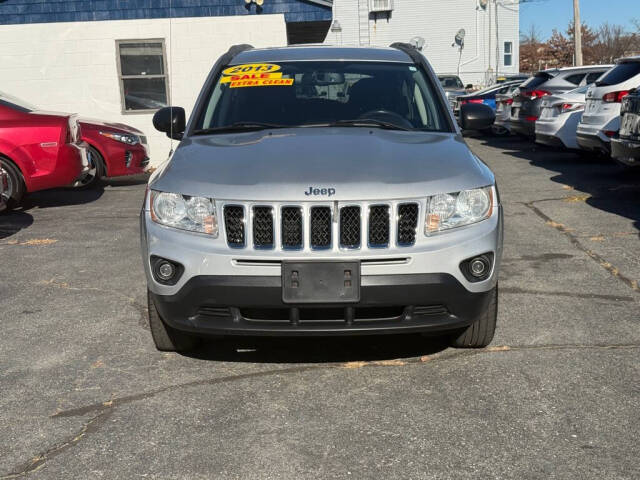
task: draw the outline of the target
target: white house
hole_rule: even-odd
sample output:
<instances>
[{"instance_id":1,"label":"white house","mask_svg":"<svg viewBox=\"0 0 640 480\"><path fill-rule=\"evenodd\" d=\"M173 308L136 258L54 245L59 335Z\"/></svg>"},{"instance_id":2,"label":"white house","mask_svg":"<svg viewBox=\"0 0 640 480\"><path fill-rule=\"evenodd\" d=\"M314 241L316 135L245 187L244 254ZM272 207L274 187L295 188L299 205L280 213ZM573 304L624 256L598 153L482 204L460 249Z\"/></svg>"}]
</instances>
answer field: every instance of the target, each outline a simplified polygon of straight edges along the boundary
<instances>
[{"instance_id":1,"label":"white house","mask_svg":"<svg viewBox=\"0 0 640 480\"><path fill-rule=\"evenodd\" d=\"M331 3L327 0L264 0L262 6L243 0L171 0L171 10L167 0L102 0L96 1L0 0L0 91L19 97L45 110L78 113L82 116L127 124L142 130L147 135L151 152L151 165L156 165L166 159L170 149L170 140L152 127L152 113L169 102L185 107L188 114L213 63L233 44L248 43L257 47L285 45L289 43L320 42L324 39L331 20Z\"/></svg>"},{"instance_id":2,"label":"white house","mask_svg":"<svg viewBox=\"0 0 640 480\"><path fill-rule=\"evenodd\" d=\"M518 73L519 57L519 11L518 0L333 0L333 22L325 42L338 45L346 44L387 46L394 42L408 42L415 37L421 37L425 42L422 50L438 74L459 74L464 83L486 84L500 75ZM464 29L464 47L462 51L455 41L456 34Z\"/></svg>"}]
</instances>

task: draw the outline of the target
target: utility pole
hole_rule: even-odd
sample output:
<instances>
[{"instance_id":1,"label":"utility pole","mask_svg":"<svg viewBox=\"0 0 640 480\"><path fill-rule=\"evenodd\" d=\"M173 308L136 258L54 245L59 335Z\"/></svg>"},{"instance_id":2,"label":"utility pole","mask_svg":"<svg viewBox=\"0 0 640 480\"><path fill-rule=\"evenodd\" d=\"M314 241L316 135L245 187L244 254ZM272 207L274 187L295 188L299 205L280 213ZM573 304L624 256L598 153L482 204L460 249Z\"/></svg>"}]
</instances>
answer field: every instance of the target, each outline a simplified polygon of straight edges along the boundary
<instances>
[{"instance_id":1,"label":"utility pole","mask_svg":"<svg viewBox=\"0 0 640 480\"><path fill-rule=\"evenodd\" d=\"M580 9L579 0L573 0L574 6L574 37L575 59L575 66L583 66L582 43L582 35L580 15Z\"/></svg>"},{"instance_id":2,"label":"utility pole","mask_svg":"<svg viewBox=\"0 0 640 480\"><path fill-rule=\"evenodd\" d=\"M498 12L498 0L494 0L495 10L495 22L496 44L496 81L497 79L500 66L500 57L499 32L498 25L499 21Z\"/></svg>"}]
</instances>

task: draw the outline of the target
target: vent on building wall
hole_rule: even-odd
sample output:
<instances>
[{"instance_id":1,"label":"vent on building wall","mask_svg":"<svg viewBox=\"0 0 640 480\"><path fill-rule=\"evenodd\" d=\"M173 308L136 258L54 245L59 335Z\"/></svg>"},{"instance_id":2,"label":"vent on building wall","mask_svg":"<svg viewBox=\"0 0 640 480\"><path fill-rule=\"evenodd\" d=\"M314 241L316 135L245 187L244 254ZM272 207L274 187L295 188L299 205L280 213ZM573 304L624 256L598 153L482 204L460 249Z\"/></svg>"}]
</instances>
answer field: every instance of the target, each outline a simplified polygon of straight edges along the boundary
<instances>
[{"instance_id":1,"label":"vent on building wall","mask_svg":"<svg viewBox=\"0 0 640 480\"><path fill-rule=\"evenodd\" d=\"M369 0L369 8L370 12L388 12L393 10L393 0Z\"/></svg>"}]
</instances>

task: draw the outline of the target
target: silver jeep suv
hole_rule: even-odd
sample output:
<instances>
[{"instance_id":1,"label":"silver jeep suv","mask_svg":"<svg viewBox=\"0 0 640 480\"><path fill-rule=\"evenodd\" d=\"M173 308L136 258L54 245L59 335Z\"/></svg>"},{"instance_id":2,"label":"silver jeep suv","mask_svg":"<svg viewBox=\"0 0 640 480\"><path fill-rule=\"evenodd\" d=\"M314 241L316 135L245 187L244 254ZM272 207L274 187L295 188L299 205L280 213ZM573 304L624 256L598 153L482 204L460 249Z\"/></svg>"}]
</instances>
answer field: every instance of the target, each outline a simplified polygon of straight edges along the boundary
<instances>
[{"instance_id":1,"label":"silver jeep suv","mask_svg":"<svg viewBox=\"0 0 640 480\"><path fill-rule=\"evenodd\" d=\"M212 68L186 126L184 109L170 106L155 113L154 127L181 141L172 158L152 175L141 215L141 244L148 285L149 321L157 349L184 351L194 347L198 337L210 335L341 335L420 332L447 335L456 347L483 347L492 340L496 324L498 271L502 249L502 211L493 173L464 143L436 75L422 54L408 44L395 44L388 48L339 48L320 46L254 49L246 45L232 47ZM490 107L471 103L461 109L462 128L477 129L490 127L494 117Z\"/></svg>"}]
</instances>

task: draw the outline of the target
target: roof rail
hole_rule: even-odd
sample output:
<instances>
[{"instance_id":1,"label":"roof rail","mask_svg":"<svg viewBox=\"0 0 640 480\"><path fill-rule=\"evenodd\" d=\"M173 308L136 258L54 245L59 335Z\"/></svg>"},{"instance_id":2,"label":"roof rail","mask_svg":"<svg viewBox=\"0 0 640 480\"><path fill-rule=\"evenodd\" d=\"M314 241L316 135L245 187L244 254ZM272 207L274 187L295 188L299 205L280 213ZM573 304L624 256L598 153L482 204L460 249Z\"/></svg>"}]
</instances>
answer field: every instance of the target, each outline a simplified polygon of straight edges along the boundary
<instances>
[{"instance_id":1,"label":"roof rail","mask_svg":"<svg viewBox=\"0 0 640 480\"><path fill-rule=\"evenodd\" d=\"M400 50L407 54L414 62L418 64L422 62L422 56L419 50L413 45L409 43L401 42L394 42L388 47Z\"/></svg>"},{"instance_id":2,"label":"roof rail","mask_svg":"<svg viewBox=\"0 0 640 480\"><path fill-rule=\"evenodd\" d=\"M240 53L255 48L251 45L247 44L239 44L237 45L232 45L224 55L219 60L224 64L229 63L234 57Z\"/></svg>"}]
</instances>

